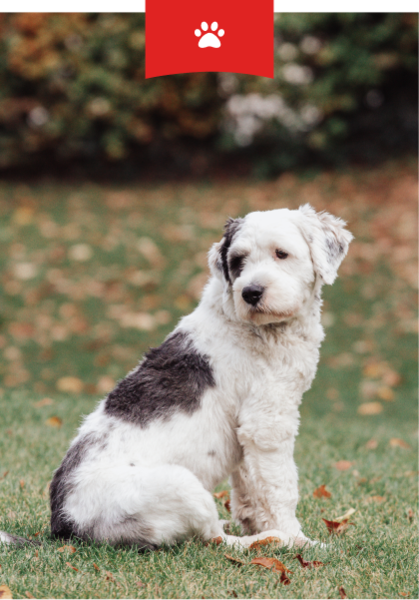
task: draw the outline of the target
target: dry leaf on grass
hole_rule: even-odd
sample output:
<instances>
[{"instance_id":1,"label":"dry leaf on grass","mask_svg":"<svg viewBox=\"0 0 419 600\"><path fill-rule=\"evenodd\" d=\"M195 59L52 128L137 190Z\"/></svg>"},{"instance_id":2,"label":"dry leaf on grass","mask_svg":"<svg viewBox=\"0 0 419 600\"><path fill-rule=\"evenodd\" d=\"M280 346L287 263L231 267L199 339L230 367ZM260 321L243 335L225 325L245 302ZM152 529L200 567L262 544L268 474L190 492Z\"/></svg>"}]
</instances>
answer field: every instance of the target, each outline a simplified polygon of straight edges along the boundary
<instances>
[{"instance_id":1,"label":"dry leaf on grass","mask_svg":"<svg viewBox=\"0 0 419 600\"><path fill-rule=\"evenodd\" d=\"M308 561L304 560L302 556L298 554L293 558L298 560L303 568L309 568L309 569L313 568L317 568L325 565L324 564L324 563L320 561Z\"/></svg>"},{"instance_id":2,"label":"dry leaf on grass","mask_svg":"<svg viewBox=\"0 0 419 600\"><path fill-rule=\"evenodd\" d=\"M280 581L285 585L290 585L290 580L286 573L294 573L286 567L283 563L278 560L274 558L264 557L259 557L252 560L250 564L254 564L268 569L272 571L272 572L281 573Z\"/></svg>"},{"instance_id":3,"label":"dry leaf on grass","mask_svg":"<svg viewBox=\"0 0 419 600\"><path fill-rule=\"evenodd\" d=\"M352 467L353 464L354 466L354 462L352 461L345 460L341 460L337 462L334 465L335 468L340 471L345 471Z\"/></svg>"},{"instance_id":4,"label":"dry leaf on grass","mask_svg":"<svg viewBox=\"0 0 419 600\"><path fill-rule=\"evenodd\" d=\"M52 427L56 427L58 428L62 426L62 421L59 417L55 416L52 416L45 421L45 424Z\"/></svg>"},{"instance_id":5,"label":"dry leaf on grass","mask_svg":"<svg viewBox=\"0 0 419 600\"><path fill-rule=\"evenodd\" d=\"M228 554L224 554L225 557L230 561L235 564L239 566L246 564L243 560L235 558Z\"/></svg>"},{"instance_id":6,"label":"dry leaf on grass","mask_svg":"<svg viewBox=\"0 0 419 600\"><path fill-rule=\"evenodd\" d=\"M229 498L229 492L226 490L225 490L218 492L213 494L213 495L216 499L220 499L225 497Z\"/></svg>"},{"instance_id":7,"label":"dry leaf on grass","mask_svg":"<svg viewBox=\"0 0 419 600\"><path fill-rule=\"evenodd\" d=\"M348 598L344 589L343 586L340 586L339 588L340 598L343 600Z\"/></svg>"},{"instance_id":8,"label":"dry leaf on grass","mask_svg":"<svg viewBox=\"0 0 419 600\"><path fill-rule=\"evenodd\" d=\"M356 512L356 509L352 508L349 508L344 514L334 519L335 521L340 522L344 520L349 518L351 516Z\"/></svg>"},{"instance_id":9,"label":"dry leaf on grass","mask_svg":"<svg viewBox=\"0 0 419 600\"><path fill-rule=\"evenodd\" d=\"M412 521L414 517L414 513L412 509L410 507L407 514L407 516L410 522L412 522Z\"/></svg>"},{"instance_id":10,"label":"dry leaf on grass","mask_svg":"<svg viewBox=\"0 0 419 600\"><path fill-rule=\"evenodd\" d=\"M369 403L364 403L359 406L357 410L358 414L365 416L376 415L381 413L383 409L382 403L378 402L367 402Z\"/></svg>"},{"instance_id":11,"label":"dry leaf on grass","mask_svg":"<svg viewBox=\"0 0 419 600\"><path fill-rule=\"evenodd\" d=\"M0 599L3 600L10 600L14 598L10 589L7 585L0 585Z\"/></svg>"},{"instance_id":12,"label":"dry leaf on grass","mask_svg":"<svg viewBox=\"0 0 419 600\"><path fill-rule=\"evenodd\" d=\"M377 440L373 439L371 439L365 444L365 448L369 450L373 450L377 448L378 447L378 443Z\"/></svg>"},{"instance_id":13,"label":"dry leaf on grass","mask_svg":"<svg viewBox=\"0 0 419 600\"><path fill-rule=\"evenodd\" d=\"M75 567L71 565L72 564L68 562L64 563L70 568L74 570L74 571L78 571L79 570Z\"/></svg>"},{"instance_id":14,"label":"dry leaf on grass","mask_svg":"<svg viewBox=\"0 0 419 600\"><path fill-rule=\"evenodd\" d=\"M78 394L82 392L84 385L82 381L78 378L70 376L60 378L56 383L56 386L59 391L67 393Z\"/></svg>"},{"instance_id":15,"label":"dry leaf on grass","mask_svg":"<svg viewBox=\"0 0 419 600\"><path fill-rule=\"evenodd\" d=\"M46 406L52 405L54 402L52 399L48 398L43 398L43 399L36 402L32 405L36 408L40 408Z\"/></svg>"},{"instance_id":16,"label":"dry leaf on grass","mask_svg":"<svg viewBox=\"0 0 419 600\"><path fill-rule=\"evenodd\" d=\"M282 545L284 543L283 542L280 538L272 536L269 536L265 538L254 542L249 546L249 549L254 550L261 550L261 547L264 546L272 544L278 545Z\"/></svg>"},{"instance_id":17,"label":"dry leaf on grass","mask_svg":"<svg viewBox=\"0 0 419 600\"><path fill-rule=\"evenodd\" d=\"M394 400L394 392L391 387L390 387L386 385L382 385L384 386L380 386L377 390L377 394L380 399L390 402Z\"/></svg>"},{"instance_id":18,"label":"dry leaf on grass","mask_svg":"<svg viewBox=\"0 0 419 600\"><path fill-rule=\"evenodd\" d=\"M97 564L93 563L93 566L95 570L100 571L100 569Z\"/></svg>"},{"instance_id":19,"label":"dry leaf on grass","mask_svg":"<svg viewBox=\"0 0 419 600\"><path fill-rule=\"evenodd\" d=\"M105 580L108 581L115 582L115 580L114 576L111 572L107 571L105 571L106 575Z\"/></svg>"},{"instance_id":20,"label":"dry leaf on grass","mask_svg":"<svg viewBox=\"0 0 419 600\"><path fill-rule=\"evenodd\" d=\"M381 503L386 501L386 497L377 495L376 495L369 497L365 500L370 503L372 502Z\"/></svg>"},{"instance_id":21,"label":"dry leaf on grass","mask_svg":"<svg viewBox=\"0 0 419 600\"><path fill-rule=\"evenodd\" d=\"M231 512L230 498L229 493L227 490L223 490L223 491L212 494L215 498L220 500L224 498L223 504L227 511Z\"/></svg>"},{"instance_id":22,"label":"dry leaf on grass","mask_svg":"<svg viewBox=\"0 0 419 600\"><path fill-rule=\"evenodd\" d=\"M69 545L65 545L57 549L59 553L60 552L63 552L68 551L66 552L72 553L76 552L76 548L73 546Z\"/></svg>"},{"instance_id":23,"label":"dry leaf on grass","mask_svg":"<svg viewBox=\"0 0 419 600\"><path fill-rule=\"evenodd\" d=\"M35 595L34 597L29 591L25 591L25 596L30 599L35 599Z\"/></svg>"},{"instance_id":24,"label":"dry leaf on grass","mask_svg":"<svg viewBox=\"0 0 419 600\"><path fill-rule=\"evenodd\" d=\"M317 498L326 497L324 498L329 498L331 497L331 493L330 492L326 490L326 488L324 484L323 484L317 488L313 493L313 497Z\"/></svg>"},{"instance_id":25,"label":"dry leaf on grass","mask_svg":"<svg viewBox=\"0 0 419 600\"><path fill-rule=\"evenodd\" d=\"M341 521L330 521L323 518L322 518L330 534L340 535L341 534L345 532L349 525L354 525L354 523L349 523L347 518Z\"/></svg>"},{"instance_id":26,"label":"dry leaf on grass","mask_svg":"<svg viewBox=\"0 0 419 600\"><path fill-rule=\"evenodd\" d=\"M390 438L389 444L391 448L395 448L397 447L405 449L410 449L410 445L403 440L398 438L392 438L391 440Z\"/></svg>"},{"instance_id":27,"label":"dry leaf on grass","mask_svg":"<svg viewBox=\"0 0 419 600\"><path fill-rule=\"evenodd\" d=\"M213 538L206 542L204 542L204 545L208 546L211 543L218 545L222 544L223 542L223 538L220 536L216 536L218 537Z\"/></svg>"}]
</instances>

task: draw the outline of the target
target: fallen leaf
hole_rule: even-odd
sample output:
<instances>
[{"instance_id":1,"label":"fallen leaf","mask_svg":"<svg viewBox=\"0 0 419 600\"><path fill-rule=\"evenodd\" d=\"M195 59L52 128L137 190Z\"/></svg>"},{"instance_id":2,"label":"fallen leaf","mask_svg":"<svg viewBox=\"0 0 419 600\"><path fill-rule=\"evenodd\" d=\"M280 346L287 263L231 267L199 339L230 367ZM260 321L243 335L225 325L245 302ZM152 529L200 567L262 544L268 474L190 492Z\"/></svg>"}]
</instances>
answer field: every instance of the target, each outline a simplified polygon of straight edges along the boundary
<instances>
[{"instance_id":1,"label":"fallen leaf","mask_svg":"<svg viewBox=\"0 0 419 600\"><path fill-rule=\"evenodd\" d=\"M100 568L96 565L98 564L93 563L93 566L95 570L100 571Z\"/></svg>"},{"instance_id":2,"label":"fallen leaf","mask_svg":"<svg viewBox=\"0 0 419 600\"><path fill-rule=\"evenodd\" d=\"M228 593L232 595L234 598L238 598L238 596L236 592L234 591L236 590L228 590Z\"/></svg>"},{"instance_id":3,"label":"fallen leaf","mask_svg":"<svg viewBox=\"0 0 419 600\"><path fill-rule=\"evenodd\" d=\"M217 545L218 545L224 542L223 541L223 540L221 536L216 536L218 537L213 538L210 540L211 542L216 544Z\"/></svg>"},{"instance_id":4,"label":"fallen leaf","mask_svg":"<svg viewBox=\"0 0 419 600\"><path fill-rule=\"evenodd\" d=\"M224 506L228 512L231 512L231 508L230 501L229 499L224 502Z\"/></svg>"},{"instance_id":5,"label":"fallen leaf","mask_svg":"<svg viewBox=\"0 0 419 600\"><path fill-rule=\"evenodd\" d=\"M381 503L386 501L386 498L383 496L375 495L370 497L369 497L365 500L368 502L372 502Z\"/></svg>"},{"instance_id":6,"label":"fallen leaf","mask_svg":"<svg viewBox=\"0 0 419 600\"><path fill-rule=\"evenodd\" d=\"M408 511L407 515L410 522L412 522L412 521L414 517L414 513L412 509L410 508Z\"/></svg>"},{"instance_id":7,"label":"fallen leaf","mask_svg":"<svg viewBox=\"0 0 419 600\"><path fill-rule=\"evenodd\" d=\"M284 571L283 573L282 571L280 578L280 582L284 584L285 585L289 585L291 582L289 578Z\"/></svg>"},{"instance_id":8,"label":"fallen leaf","mask_svg":"<svg viewBox=\"0 0 419 600\"><path fill-rule=\"evenodd\" d=\"M9 471L10 470L7 470L3 472L2 479L3 479L8 475Z\"/></svg>"},{"instance_id":9,"label":"fallen leaf","mask_svg":"<svg viewBox=\"0 0 419 600\"><path fill-rule=\"evenodd\" d=\"M99 378L96 388L98 393L102 394L106 394L113 390L115 386L115 380L111 377L106 375Z\"/></svg>"},{"instance_id":10,"label":"fallen leaf","mask_svg":"<svg viewBox=\"0 0 419 600\"><path fill-rule=\"evenodd\" d=\"M216 499L220 499L227 496L228 498L229 496L229 492L227 490L223 490L223 491L215 493L213 495Z\"/></svg>"},{"instance_id":11,"label":"fallen leaf","mask_svg":"<svg viewBox=\"0 0 419 600\"><path fill-rule=\"evenodd\" d=\"M147 585L145 584L141 581L140 580L136 582L136 585L140 588L144 587Z\"/></svg>"},{"instance_id":12,"label":"fallen leaf","mask_svg":"<svg viewBox=\"0 0 419 600\"><path fill-rule=\"evenodd\" d=\"M378 447L378 443L377 440L373 439L371 439L366 443L365 448L369 450L373 450L377 448Z\"/></svg>"},{"instance_id":13,"label":"fallen leaf","mask_svg":"<svg viewBox=\"0 0 419 600\"><path fill-rule=\"evenodd\" d=\"M68 562L64 563L69 567L75 571L78 571L78 569L73 566Z\"/></svg>"},{"instance_id":14,"label":"fallen leaf","mask_svg":"<svg viewBox=\"0 0 419 600\"><path fill-rule=\"evenodd\" d=\"M137 242L137 247L139 251L150 263L153 267L158 268L162 267L165 264L165 260L156 244L155 244L153 240L147 237L140 237Z\"/></svg>"},{"instance_id":15,"label":"fallen leaf","mask_svg":"<svg viewBox=\"0 0 419 600\"><path fill-rule=\"evenodd\" d=\"M399 447L405 449L410 449L410 445L405 442L404 440L397 438L391 438L389 442L390 447L395 448L395 447Z\"/></svg>"},{"instance_id":16,"label":"fallen leaf","mask_svg":"<svg viewBox=\"0 0 419 600\"><path fill-rule=\"evenodd\" d=\"M60 552L64 552L66 551L70 553L74 553L76 552L76 548L73 546L69 545L65 545L57 549Z\"/></svg>"},{"instance_id":17,"label":"fallen leaf","mask_svg":"<svg viewBox=\"0 0 419 600\"><path fill-rule=\"evenodd\" d=\"M339 522L345 520L343 519L347 519L356 512L356 509L352 508L349 508L347 512L342 515L338 517L334 518L336 519L334 520Z\"/></svg>"},{"instance_id":18,"label":"fallen leaf","mask_svg":"<svg viewBox=\"0 0 419 600\"><path fill-rule=\"evenodd\" d=\"M343 586L340 586L339 588L340 598L343 600L348 598L344 589Z\"/></svg>"},{"instance_id":19,"label":"fallen leaf","mask_svg":"<svg viewBox=\"0 0 419 600\"><path fill-rule=\"evenodd\" d=\"M354 462L346 460L341 460L337 462L334 465L335 468L341 471L345 471L349 469L354 463Z\"/></svg>"},{"instance_id":20,"label":"fallen leaf","mask_svg":"<svg viewBox=\"0 0 419 600\"><path fill-rule=\"evenodd\" d=\"M265 538L254 542L249 546L249 549L254 550L260 550L262 546L264 546L272 544L282 545L284 543L283 542L280 538L272 536L269 536Z\"/></svg>"},{"instance_id":21,"label":"fallen leaf","mask_svg":"<svg viewBox=\"0 0 419 600\"><path fill-rule=\"evenodd\" d=\"M289 570L283 563L278 560L274 558L266 557L258 557L253 559L250 563L264 567L274 572L289 573L293 573L293 571Z\"/></svg>"},{"instance_id":22,"label":"fallen leaf","mask_svg":"<svg viewBox=\"0 0 419 600\"><path fill-rule=\"evenodd\" d=\"M43 398L43 399L36 402L32 405L36 408L40 408L46 406L51 405L55 402L52 399L48 398Z\"/></svg>"},{"instance_id":23,"label":"fallen leaf","mask_svg":"<svg viewBox=\"0 0 419 600\"><path fill-rule=\"evenodd\" d=\"M339 535L345 532L349 525L353 525L353 523L348 523L348 519L344 519L343 521L330 521L323 518L322 519L325 523L328 530L330 534L334 534Z\"/></svg>"},{"instance_id":24,"label":"fallen leaf","mask_svg":"<svg viewBox=\"0 0 419 600\"><path fill-rule=\"evenodd\" d=\"M303 568L309 568L309 569L313 568L317 568L325 565L324 564L324 563L320 561L308 561L304 560L302 556L298 554L293 558L298 560Z\"/></svg>"},{"instance_id":25,"label":"fallen leaf","mask_svg":"<svg viewBox=\"0 0 419 600\"><path fill-rule=\"evenodd\" d=\"M393 401L394 399L394 391L389 386L383 385L384 386L380 386L377 390L377 394L379 398L385 401Z\"/></svg>"},{"instance_id":26,"label":"fallen leaf","mask_svg":"<svg viewBox=\"0 0 419 600\"><path fill-rule=\"evenodd\" d=\"M84 243L79 243L81 244L76 244L70 247L68 251L68 255L71 260L82 262L88 261L92 257L93 253L93 249L89 245Z\"/></svg>"},{"instance_id":27,"label":"fallen leaf","mask_svg":"<svg viewBox=\"0 0 419 600\"><path fill-rule=\"evenodd\" d=\"M387 386L394 387L398 386L401 382L402 379L399 373L391 369L389 369L383 374L382 379L383 381Z\"/></svg>"},{"instance_id":28,"label":"fallen leaf","mask_svg":"<svg viewBox=\"0 0 419 600\"><path fill-rule=\"evenodd\" d=\"M383 409L382 403L378 402L367 402L369 403L364 403L359 406L357 410L358 414L365 416L376 415L381 413Z\"/></svg>"},{"instance_id":29,"label":"fallen leaf","mask_svg":"<svg viewBox=\"0 0 419 600\"><path fill-rule=\"evenodd\" d=\"M67 393L71 393L78 394L82 392L84 385L82 381L78 378L70 376L60 378L56 383L56 386L59 391Z\"/></svg>"},{"instance_id":30,"label":"fallen leaf","mask_svg":"<svg viewBox=\"0 0 419 600\"><path fill-rule=\"evenodd\" d=\"M14 598L10 589L7 585L0 585L0 599L3 600L9 600Z\"/></svg>"},{"instance_id":31,"label":"fallen leaf","mask_svg":"<svg viewBox=\"0 0 419 600\"><path fill-rule=\"evenodd\" d=\"M114 576L111 572L107 571L105 571L106 575L105 580L108 581L115 582L115 580Z\"/></svg>"},{"instance_id":32,"label":"fallen leaf","mask_svg":"<svg viewBox=\"0 0 419 600\"><path fill-rule=\"evenodd\" d=\"M230 555L226 554L223 555L227 558L227 559L233 563L240 565L240 566L245 564L245 562L243 560L235 558Z\"/></svg>"},{"instance_id":33,"label":"fallen leaf","mask_svg":"<svg viewBox=\"0 0 419 600\"><path fill-rule=\"evenodd\" d=\"M30 599L34 599L36 597L32 595L29 591L25 591L25 596Z\"/></svg>"},{"instance_id":34,"label":"fallen leaf","mask_svg":"<svg viewBox=\"0 0 419 600\"><path fill-rule=\"evenodd\" d=\"M60 428L62 425L62 421L59 417L55 416L52 416L45 421L45 424L51 427L55 427Z\"/></svg>"},{"instance_id":35,"label":"fallen leaf","mask_svg":"<svg viewBox=\"0 0 419 600\"><path fill-rule=\"evenodd\" d=\"M323 484L317 488L313 493L313 497L317 498L326 497L324 498L329 498L331 497L331 493L330 492L326 490L326 488L324 484Z\"/></svg>"}]
</instances>

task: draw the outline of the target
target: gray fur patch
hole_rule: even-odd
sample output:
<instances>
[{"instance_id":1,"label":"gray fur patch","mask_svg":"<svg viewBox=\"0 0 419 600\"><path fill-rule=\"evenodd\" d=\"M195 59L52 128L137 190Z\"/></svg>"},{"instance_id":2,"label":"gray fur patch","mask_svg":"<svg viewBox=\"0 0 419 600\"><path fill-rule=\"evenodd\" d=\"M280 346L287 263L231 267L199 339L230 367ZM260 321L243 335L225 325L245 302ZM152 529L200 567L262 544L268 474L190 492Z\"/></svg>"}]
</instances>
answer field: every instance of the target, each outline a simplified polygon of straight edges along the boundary
<instances>
[{"instance_id":1,"label":"gray fur patch","mask_svg":"<svg viewBox=\"0 0 419 600\"><path fill-rule=\"evenodd\" d=\"M176 409L190 414L199 408L201 398L206 388L215 386L215 382L212 369L206 356L198 353L195 349L188 333L179 331L169 337L160 347L151 349L146 355L144 360L135 371L122 380L109 395L105 403L105 413L112 417L116 417L141 426L145 426L151 421L158 418L169 418Z\"/></svg>"},{"instance_id":2,"label":"gray fur patch","mask_svg":"<svg viewBox=\"0 0 419 600\"><path fill-rule=\"evenodd\" d=\"M37 546L41 546L40 542L31 540L15 535L0 531L0 543L2 543L20 546L28 545Z\"/></svg>"},{"instance_id":3,"label":"gray fur patch","mask_svg":"<svg viewBox=\"0 0 419 600\"><path fill-rule=\"evenodd\" d=\"M244 218L239 218L235 219L229 218L226 223L225 227L224 240L222 245L220 249L220 253L222 268L225 278L231 285L231 281L227 257L228 255L228 251L235 236L238 232L242 226L244 222Z\"/></svg>"},{"instance_id":4,"label":"gray fur patch","mask_svg":"<svg viewBox=\"0 0 419 600\"><path fill-rule=\"evenodd\" d=\"M344 251L343 245L338 242L336 238L332 237L326 237L325 241L327 250L326 251L328 262L333 264L338 256L340 256Z\"/></svg>"},{"instance_id":5,"label":"gray fur patch","mask_svg":"<svg viewBox=\"0 0 419 600\"><path fill-rule=\"evenodd\" d=\"M106 542L113 545L137 545L142 549L156 550L158 546L149 541L153 536L153 528L136 515L126 515L112 523L97 519L89 526L83 529L77 528L77 537L89 541Z\"/></svg>"},{"instance_id":6,"label":"gray fur patch","mask_svg":"<svg viewBox=\"0 0 419 600\"><path fill-rule=\"evenodd\" d=\"M74 535L77 535L77 529L75 524L66 517L63 511L65 500L73 488L72 479L74 472L88 453L91 448L95 445L96 439L93 434L88 434L70 447L59 468L55 472L50 487L51 523L51 536L67 539Z\"/></svg>"}]
</instances>

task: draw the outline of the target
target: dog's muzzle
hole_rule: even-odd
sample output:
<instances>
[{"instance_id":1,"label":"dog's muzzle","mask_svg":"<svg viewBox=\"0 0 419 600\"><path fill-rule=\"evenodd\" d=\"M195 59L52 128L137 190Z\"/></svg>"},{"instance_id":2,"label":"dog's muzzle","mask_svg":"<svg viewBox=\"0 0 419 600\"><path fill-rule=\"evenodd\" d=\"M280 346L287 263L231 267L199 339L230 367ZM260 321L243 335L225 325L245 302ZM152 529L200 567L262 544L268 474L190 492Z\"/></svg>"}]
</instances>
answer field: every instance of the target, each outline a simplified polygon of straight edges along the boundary
<instances>
[{"instance_id":1,"label":"dog's muzzle","mask_svg":"<svg viewBox=\"0 0 419 600\"><path fill-rule=\"evenodd\" d=\"M256 306L262 297L264 292L264 287L254 284L243 288L242 293L242 297L246 303L252 306Z\"/></svg>"}]
</instances>

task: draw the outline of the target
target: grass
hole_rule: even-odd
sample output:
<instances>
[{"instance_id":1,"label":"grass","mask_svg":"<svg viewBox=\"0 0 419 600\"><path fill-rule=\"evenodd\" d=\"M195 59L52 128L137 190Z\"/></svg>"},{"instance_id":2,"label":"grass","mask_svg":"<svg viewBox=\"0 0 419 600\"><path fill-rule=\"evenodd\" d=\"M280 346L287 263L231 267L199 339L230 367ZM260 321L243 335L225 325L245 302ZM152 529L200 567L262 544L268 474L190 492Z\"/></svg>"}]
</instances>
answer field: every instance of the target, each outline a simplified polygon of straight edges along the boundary
<instances>
[{"instance_id":1,"label":"grass","mask_svg":"<svg viewBox=\"0 0 419 600\"><path fill-rule=\"evenodd\" d=\"M231 598L339 598L341 585L349 598L417 598L417 427L416 296L411 266L415 261L415 170L407 165L390 164L375 172L355 171L298 181L288 176L267 184L186 185L103 189L87 184L78 188L45 183L28 187L0 184L0 258L3 286L0 314L0 346L4 359L0 366L0 408L2 431L0 438L0 529L40 540L41 547L0 548L0 583L9 586L15 598L141 598L158 597ZM224 217L252 210L297 205L311 198L317 209L326 208L348 219L357 238L334 286L325 289L325 338L318 373L311 390L304 395L296 456L300 477L299 516L306 534L329 545L304 551L305 560L321 560L325 566L310 570L301 568L292 549L268 548L261 554L278 558L293 572L288 587L280 583L278 575L249 563L257 551L240 551L193 540L152 553L73 542L76 553L58 551L64 544L49 539L48 484L84 414L88 414L112 383L132 368L148 346L158 344L173 327L179 317L193 309L199 292L206 250L218 238ZM357 509L345 534L331 538L321 518L334 519L351 508ZM324 483L332 498L313 498L313 491ZM376 414L362 415L358 407L374 402ZM64 392L63 376L71 376L70 385L80 390ZM338 470L334 464L344 459L352 464L346 471ZM226 552L247 563L238 567L225 557ZM48 426L48 417L59 417L60 427ZM228 518L227 510L218 501L221 517ZM158 248L145 244L143 238L152 238ZM47 397L53 402L36 405ZM131 315L141 313L139 322Z\"/></svg>"}]
</instances>

